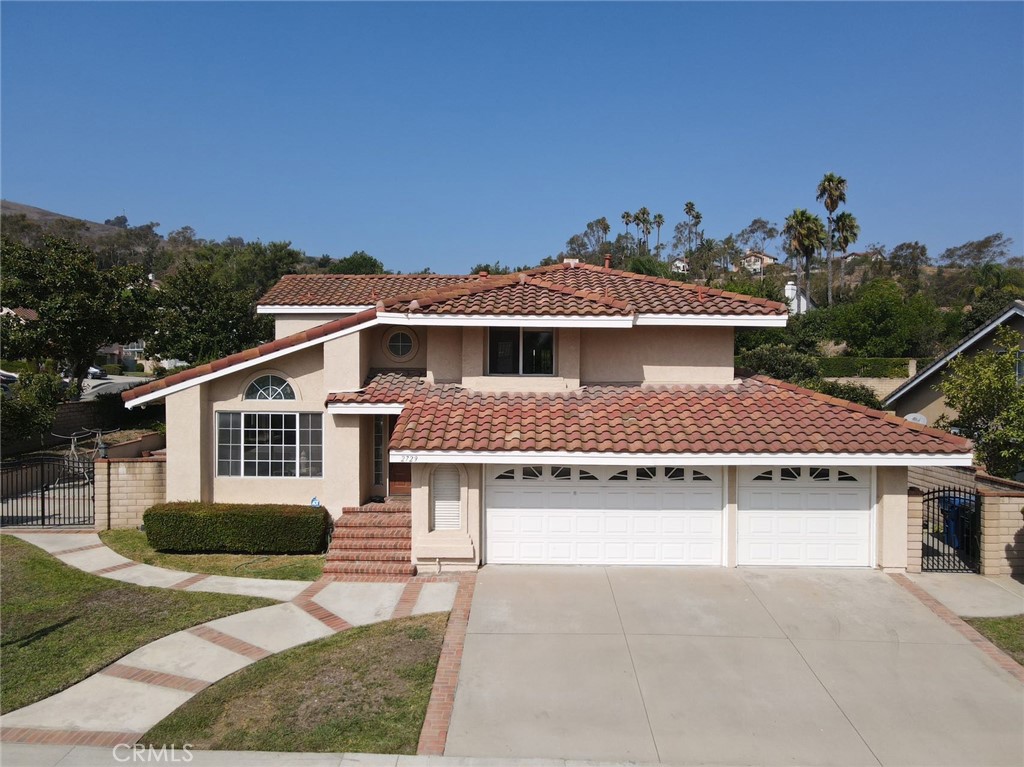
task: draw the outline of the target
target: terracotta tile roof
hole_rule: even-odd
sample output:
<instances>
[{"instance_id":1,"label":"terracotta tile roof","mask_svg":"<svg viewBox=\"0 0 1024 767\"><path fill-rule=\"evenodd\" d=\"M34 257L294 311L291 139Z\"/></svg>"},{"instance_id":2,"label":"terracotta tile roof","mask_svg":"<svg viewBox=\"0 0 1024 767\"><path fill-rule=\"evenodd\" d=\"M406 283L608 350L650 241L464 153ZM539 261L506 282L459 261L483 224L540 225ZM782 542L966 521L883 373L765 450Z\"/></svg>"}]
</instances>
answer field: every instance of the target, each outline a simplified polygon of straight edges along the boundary
<instances>
[{"instance_id":1,"label":"terracotta tile roof","mask_svg":"<svg viewBox=\"0 0 1024 767\"><path fill-rule=\"evenodd\" d=\"M435 288L480 280L480 275L322 275L293 275L286 275L259 300L258 305L267 306L371 306L381 300Z\"/></svg>"},{"instance_id":2,"label":"terracotta tile roof","mask_svg":"<svg viewBox=\"0 0 1024 767\"><path fill-rule=\"evenodd\" d=\"M585 290L631 303L637 312L645 314L702 314L753 315L785 315L788 310L784 304L763 299L676 281L583 264L562 263L529 271L528 275L579 290Z\"/></svg>"},{"instance_id":3,"label":"terracotta tile roof","mask_svg":"<svg viewBox=\"0 0 1024 767\"><path fill-rule=\"evenodd\" d=\"M370 309L340 319L334 320L271 342L180 372L122 392L122 401L128 402L144 395L163 390L175 385L212 373L218 372L248 361L330 335L334 333L376 318L376 310Z\"/></svg>"},{"instance_id":4,"label":"terracotta tile roof","mask_svg":"<svg viewBox=\"0 0 1024 767\"><path fill-rule=\"evenodd\" d=\"M416 377L391 372L374 375L361 393L333 394L329 402L405 402L390 444L393 450L436 450L714 454L719 453L887 454L944 455L969 453L970 442L938 430L918 426L884 413L764 377L743 378L737 384L710 386L595 386L562 393L497 393L472 391L456 385L431 386Z\"/></svg>"},{"instance_id":5,"label":"terracotta tile roof","mask_svg":"<svg viewBox=\"0 0 1024 767\"><path fill-rule=\"evenodd\" d=\"M384 301L378 304L378 309L425 314L556 316L633 316L632 307L627 303L597 292L555 284L519 273L481 279L469 284L449 286Z\"/></svg>"},{"instance_id":6,"label":"terracotta tile roof","mask_svg":"<svg viewBox=\"0 0 1024 767\"><path fill-rule=\"evenodd\" d=\"M25 321L35 321L39 319L39 316L36 310L25 307L11 307L6 310L15 316Z\"/></svg>"},{"instance_id":7,"label":"terracotta tile roof","mask_svg":"<svg viewBox=\"0 0 1024 767\"><path fill-rule=\"evenodd\" d=\"M645 314L780 316L787 314L786 305L767 300L685 283L583 264L562 263L510 275L481 276L425 275L287 275L258 302L263 306L285 305L314 306L370 306L382 301L397 310L405 310L418 298L420 306L433 305L429 313L473 314L526 314L547 315L596 314L594 301ZM516 283L537 288L545 285L550 292L522 287L517 289L508 287ZM443 307L438 304L443 297L451 299ZM565 291L559 305L558 290ZM474 298L478 292L488 294Z\"/></svg>"}]
</instances>

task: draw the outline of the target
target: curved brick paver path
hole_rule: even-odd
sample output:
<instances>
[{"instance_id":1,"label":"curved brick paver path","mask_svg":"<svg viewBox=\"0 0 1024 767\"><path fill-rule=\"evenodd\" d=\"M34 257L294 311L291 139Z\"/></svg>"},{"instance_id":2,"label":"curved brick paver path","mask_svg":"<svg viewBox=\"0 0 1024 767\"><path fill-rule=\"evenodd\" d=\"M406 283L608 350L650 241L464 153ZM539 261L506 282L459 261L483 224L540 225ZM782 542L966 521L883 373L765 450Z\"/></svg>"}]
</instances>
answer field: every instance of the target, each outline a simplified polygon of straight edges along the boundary
<instances>
[{"instance_id":1,"label":"curved brick paver path","mask_svg":"<svg viewBox=\"0 0 1024 767\"><path fill-rule=\"evenodd\" d=\"M284 581L201 575L135 563L110 550L94 533L49 534L3 531L42 548L67 564L96 575L146 586L260 596L277 600L281 603L224 617L160 638L130 653L94 675L46 699L0 716L0 738L3 742L106 746L136 742L145 732L205 687L266 656L361 625L426 613L451 611L461 584L471 589L472 577L418 578L397 582Z\"/></svg>"}]
</instances>

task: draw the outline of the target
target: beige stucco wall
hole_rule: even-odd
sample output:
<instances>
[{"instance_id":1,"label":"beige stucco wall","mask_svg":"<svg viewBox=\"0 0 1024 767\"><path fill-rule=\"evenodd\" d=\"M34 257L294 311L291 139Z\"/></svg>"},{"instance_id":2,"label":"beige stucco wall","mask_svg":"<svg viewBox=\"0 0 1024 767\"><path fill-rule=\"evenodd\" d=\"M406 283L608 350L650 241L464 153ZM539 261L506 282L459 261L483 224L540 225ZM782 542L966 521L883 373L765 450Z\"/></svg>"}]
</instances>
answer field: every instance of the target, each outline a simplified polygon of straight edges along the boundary
<instances>
[{"instance_id":1,"label":"beige stucco wall","mask_svg":"<svg viewBox=\"0 0 1024 767\"><path fill-rule=\"evenodd\" d=\"M203 384L169 395L165 401L165 413L167 421L167 432L166 501L189 501L212 500L210 480L213 470L212 462L210 416L207 406L207 385Z\"/></svg>"},{"instance_id":2,"label":"beige stucco wall","mask_svg":"<svg viewBox=\"0 0 1024 767\"><path fill-rule=\"evenodd\" d=\"M429 329L426 364L428 382L436 384L453 383L460 383L462 379L463 333L462 328L453 328L433 327Z\"/></svg>"},{"instance_id":3,"label":"beige stucco wall","mask_svg":"<svg viewBox=\"0 0 1024 767\"><path fill-rule=\"evenodd\" d=\"M363 386L368 369L369 357L369 349L368 344L361 343L363 333L353 333L326 342L322 345L323 363L323 385L321 393L323 400L328 392L357 390Z\"/></svg>"},{"instance_id":4,"label":"beige stucco wall","mask_svg":"<svg viewBox=\"0 0 1024 767\"><path fill-rule=\"evenodd\" d=\"M580 376L583 384L618 383L730 383L733 379L733 329L727 328L667 327L653 326L628 329L590 329L581 331L581 351Z\"/></svg>"},{"instance_id":5,"label":"beige stucco wall","mask_svg":"<svg viewBox=\"0 0 1024 767\"><path fill-rule=\"evenodd\" d=\"M907 467L877 467L876 472L876 499L877 511L876 522L877 566L886 570L906 570L908 563L908 530Z\"/></svg>"},{"instance_id":6,"label":"beige stucco wall","mask_svg":"<svg viewBox=\"0 0 1024 767\"><path fill-rule=\"evenodd\" d=\"M275 340L312 328L330 321L351 315L347 313L319 313L317 314L287 314L275 315Z\"/></svg>"},{"instance_id":7,"label":"beige stucco wall","mask_svg":"<svg viewBox=\"0 0 1024 767\"><path fill-rule=\"evenodd\" d=\"M431 476L439 464L415 464L412 468L412 555L421 575L437 572L438 567L443 571L475 569L481 562L482 486L482 467L478 465L455 464L460 473L462 522L460 530L430 531L431 492L430 487Z\"/></svg>"}]
</instances>

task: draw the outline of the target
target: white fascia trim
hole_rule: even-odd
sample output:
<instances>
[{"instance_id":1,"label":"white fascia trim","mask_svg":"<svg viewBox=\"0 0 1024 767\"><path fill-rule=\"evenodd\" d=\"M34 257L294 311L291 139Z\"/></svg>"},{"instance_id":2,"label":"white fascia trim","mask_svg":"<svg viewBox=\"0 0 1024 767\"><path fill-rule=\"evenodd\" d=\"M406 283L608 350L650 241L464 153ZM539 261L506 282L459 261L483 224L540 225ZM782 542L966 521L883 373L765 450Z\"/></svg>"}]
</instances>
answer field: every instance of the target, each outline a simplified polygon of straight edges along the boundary
<instances>
[{"instance_id":1,"label":"white fascia trim","mask_svg":"<svg viewBox=\"0 0 1024 767\"><path fill-rule=\"evenodd\" d=\"M136 398L125 403L126 409L132 409L150 402L227 375L258 366L265 365L269 362L296 352L361 331L379 324L379 319L372 319L365 322L339 331L335 333L274 352L201 376L171 386Z\"/></svg>"},{"instance_id":2,"label":"white fascia trim","mask_svg":"<svg viewBox=\"0 0 1024 767\"><path fill-rule=\"evenodd\" d=\"M326 410L330 413L334 413L352 415L362 415L401 414L404 408L403 404L377 403L329 403Z\"/></svg>"},{"instance_id":3,"label":"white fascia trim","mask_svg":"<svg viewBox=\"0 0 1024 767\"><path fill-rule=\"evenodd\" d=\"M390 454L392 462L413 463L454 463L559 465L568 463L586 465L699 466L737 465L754 466L773 466L780 465L813 466L971 466L972 453L937 456L922 454L847 454L843 453L821 454L788 453L778 454L725 453L721 454L645 454L627 453L539 452L427 451L423 450L401 451L392 450Z\"/></svg>"},{"instance_id":4,"label":"white fascia trim","mask_svg":"<svg viewBox=\"0 0 1024 767\"><path fill-rule=\"evenodd\" d=\"M321 305L313 306L291 305L263 305L257 306L257 314L355 314L373 308L373 304L367 305Z\"/></svg>"},{"instance_id":5,"label":"white fascia trim","mask_svg":"<svg viewBox=\"0 0 1024 767\"><path fill-rule=\"evenodd\" d=\"M726 326L739 327L785 327L788 320L788 314L778 315L690 315L668 314L638 314L636 321L636 325L650 325L703 326L722 327Z\"/></svg>"},{"instance_id":6,"label":"white fascia trim","mask_svg":"<svg viewBox=\"0 0 1024 767\"><path fill-rule=\"evenodd\" d=\"M882 403L887 408L897 399L914 388L971 346L980 341L1015 314L1024 315L1024 311L1014 304L1006 310L1003 314L996 318L967 338L947 354L905 382L891 393Z\"/></svg>"},{"instance_id":7,"label":"white fascia trim","mask_svg":"<svg viewBox=\"0 0 1024 767\"><path fill-rule=\"evenodd\" d=\"M634 323L633 316L579 316L487 315L432 315L378 312L377 317L383 324L422 326L502 327L530 327L535 328L572 327L632 328Z\"/></svg>"}]
</instances>

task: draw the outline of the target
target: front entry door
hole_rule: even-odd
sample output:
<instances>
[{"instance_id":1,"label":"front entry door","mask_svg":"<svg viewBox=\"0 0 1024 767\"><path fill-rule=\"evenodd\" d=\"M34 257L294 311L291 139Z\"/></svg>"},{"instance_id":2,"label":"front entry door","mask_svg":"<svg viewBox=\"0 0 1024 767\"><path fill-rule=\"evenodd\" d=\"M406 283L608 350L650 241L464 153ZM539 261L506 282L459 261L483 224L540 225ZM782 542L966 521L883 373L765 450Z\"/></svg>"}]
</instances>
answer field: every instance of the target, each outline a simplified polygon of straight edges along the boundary
<instances>
[{"instance_id":1,"label":"front entry door","mask_svg":"<svg viewBox=\"0 0 1024 767\"><path fill-rule=\"evenodd\" d=\"M411 464L405 463L388 462L388 494L394 496L411 496ZM388 434L389 442L397 421L397 415L390 415L388 421Z\"/></svg>"}]
</instances>

